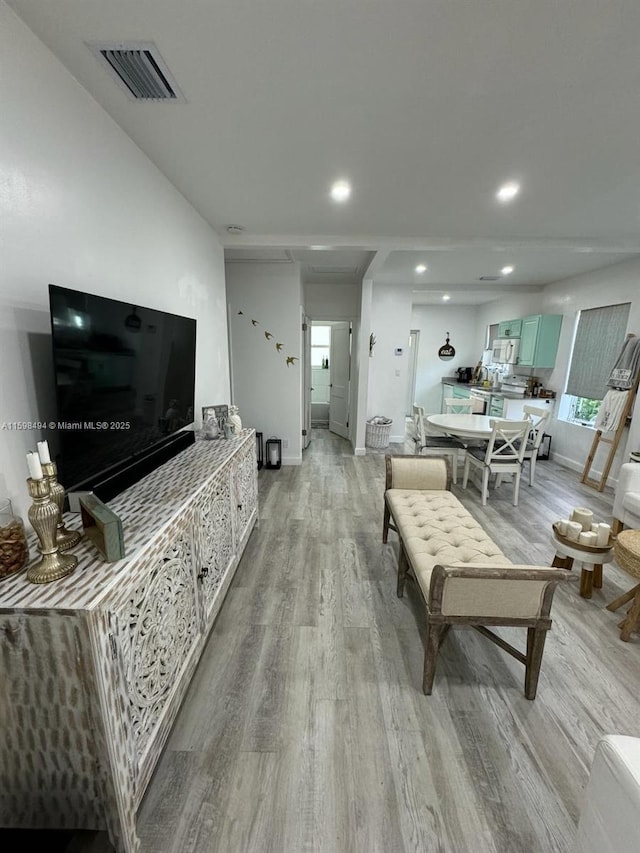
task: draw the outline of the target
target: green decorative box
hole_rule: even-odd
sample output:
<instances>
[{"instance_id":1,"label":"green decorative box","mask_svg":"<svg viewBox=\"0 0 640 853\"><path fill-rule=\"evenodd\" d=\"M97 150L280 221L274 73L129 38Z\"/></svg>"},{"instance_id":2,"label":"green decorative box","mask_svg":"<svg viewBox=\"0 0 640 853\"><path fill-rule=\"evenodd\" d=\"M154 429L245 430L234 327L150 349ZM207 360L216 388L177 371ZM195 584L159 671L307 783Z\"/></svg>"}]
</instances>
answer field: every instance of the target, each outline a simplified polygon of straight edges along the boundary
<instances>
[{"instance_id":1,"label":"green decorative box","mask_svg":"<svg viewBox=\"0 0 640 853\"><path fill-rule=\"evenodd\" d=\"M85 537L91 541L106 561L111 562L119 560L125 556L125 550L122 524L120 518L99 499L94 494L79 497L82 523Z\"/></svg>"}]
</instances>

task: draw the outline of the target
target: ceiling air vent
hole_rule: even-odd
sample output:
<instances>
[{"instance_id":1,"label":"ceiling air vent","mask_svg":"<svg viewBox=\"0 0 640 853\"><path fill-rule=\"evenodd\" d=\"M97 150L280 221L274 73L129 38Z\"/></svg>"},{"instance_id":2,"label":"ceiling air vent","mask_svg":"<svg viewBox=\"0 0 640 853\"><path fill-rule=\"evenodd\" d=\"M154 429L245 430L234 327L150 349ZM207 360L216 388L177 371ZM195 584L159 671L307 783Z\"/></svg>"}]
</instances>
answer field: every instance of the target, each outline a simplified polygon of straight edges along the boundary
<instances>
[{"instance_id":1,"label":"ceiling air vent","mask_svg":"<svg viewBox=\"0 0 640 853\"><path fill-rule=\"evenodd\" d=\"M185 99L154 43L150 42L91 44L90 48L132 99L141 100L185 102Z\"/></svg>"},{"instance_id":2,"label":"ceiling air vent","mask_svg":"<svg viewBox=\"0 0 640 853\"><path fill-rule=\"evenodd\" d=\"M480 276L478 280L483 281L498 281L500 278L500 276L494 275L487 275L483 276Z\"/></svg>"}]
</instances>

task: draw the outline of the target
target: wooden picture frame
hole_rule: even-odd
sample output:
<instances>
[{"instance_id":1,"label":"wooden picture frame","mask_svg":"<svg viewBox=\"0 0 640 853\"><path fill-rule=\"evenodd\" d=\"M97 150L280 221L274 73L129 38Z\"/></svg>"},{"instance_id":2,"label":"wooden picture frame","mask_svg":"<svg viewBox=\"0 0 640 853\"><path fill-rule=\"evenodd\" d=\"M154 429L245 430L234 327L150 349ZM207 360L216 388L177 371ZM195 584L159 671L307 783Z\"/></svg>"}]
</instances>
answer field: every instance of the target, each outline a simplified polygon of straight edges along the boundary
<instances>
[{"instance_id":1,"label":"wooden picture frame","mask_svg":"<svg viewBox=\"0 0 640 853\"><path fill-rule=\"evenodd\" d=\"M219 405L202 406L202 422L204 426L210 417L215 417L218 422L219 428L222 424L222 420L228 418L229 406L225 404L217 404Z\"/></svg>"},{"instance_id":2,"label":"wooden picture frame","mask_svg":"<svg viewBox=\"0 0 640 853\"><path fill-rule=\"evenodd\" d=\"M91 541L106 562L117 561L125 556L125 550L122 524L120 518L93 493L80 496L79 500L84 536Z\"/></svg>"}]
</instances>

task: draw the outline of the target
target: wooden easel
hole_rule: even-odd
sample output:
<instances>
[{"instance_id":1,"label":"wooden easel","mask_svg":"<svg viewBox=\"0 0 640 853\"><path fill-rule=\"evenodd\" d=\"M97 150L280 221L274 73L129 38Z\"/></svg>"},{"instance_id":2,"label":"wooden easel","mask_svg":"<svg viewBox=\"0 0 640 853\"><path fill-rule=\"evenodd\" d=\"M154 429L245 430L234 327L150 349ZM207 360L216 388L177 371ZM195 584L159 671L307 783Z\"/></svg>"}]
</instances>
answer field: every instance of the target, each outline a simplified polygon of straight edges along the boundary
<instances>
[{"instance_id":1,"label":"wooden easel","mask_svg":"<svg viewBox=\"0 0 640 853\"><path fill-rule=\"evenodd\" d=\"M602 430L596 430L580 481L590 487L595 488L599 491L603 491L618 447L625 427L632 412L640 378L640 370L636 376L621 415L618 426L611 438L604 438ZM600 442L611 446L599 481L587 478ZM636 336L629 334L627 340Z\"/></svg>"}]
</instances>

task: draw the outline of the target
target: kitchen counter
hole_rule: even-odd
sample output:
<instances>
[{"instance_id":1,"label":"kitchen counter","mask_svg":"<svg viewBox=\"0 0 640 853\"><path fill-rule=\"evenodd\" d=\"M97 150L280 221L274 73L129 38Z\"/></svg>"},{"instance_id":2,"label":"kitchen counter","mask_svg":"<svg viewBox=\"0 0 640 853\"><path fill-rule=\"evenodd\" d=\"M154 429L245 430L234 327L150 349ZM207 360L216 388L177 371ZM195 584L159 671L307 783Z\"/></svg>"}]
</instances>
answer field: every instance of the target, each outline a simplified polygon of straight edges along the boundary
<instances>
[{"instance_id":1,"label":"kitchen counter","mask_svg":"<svg viewBox=\"0 0 640 853\"><path fill-rule=\"evenodd\" d=\"M523 395L509 391L502 390L501 388L487 388L481 384L473 383L462 383L458 382L456 377L442 377L441 384L445 384L468 389L478 396L487 396L502 397L506 399L520 399L545 403L555 398L546 398L534 397L528 394Z\"/></svg>"}]
</instances>

